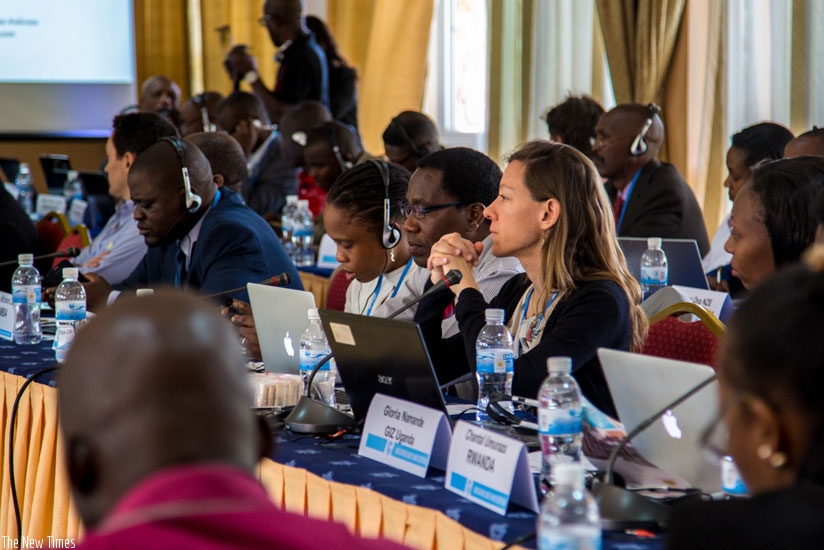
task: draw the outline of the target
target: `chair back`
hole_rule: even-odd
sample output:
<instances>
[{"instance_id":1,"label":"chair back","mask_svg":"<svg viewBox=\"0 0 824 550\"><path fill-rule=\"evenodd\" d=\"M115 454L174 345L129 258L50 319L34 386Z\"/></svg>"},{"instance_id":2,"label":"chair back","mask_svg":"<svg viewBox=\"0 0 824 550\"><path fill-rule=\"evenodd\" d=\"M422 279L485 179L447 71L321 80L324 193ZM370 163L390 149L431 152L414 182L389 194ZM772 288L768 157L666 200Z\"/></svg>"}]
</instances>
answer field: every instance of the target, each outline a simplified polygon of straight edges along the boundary
<instances>
[{"instance_id":1,"label":"chair back","mask_svg":"<svg viewBox=\"0 0 824 550\"><path fill-rule=\"evenodd\" d=\"M727 329L713 314L701 306L688 302L681 302L669 307L650 318L650 326L648 335L642 350L643 354L709 365L714 367L721 338ZM690 314L698 316L699 321L685 322L677 317L683 314Z\"/></svg>"},{"instance_id":2,"label":"chair back","mask_svg":"<svg viewBox=\"0 0 824 550\"><path fill-rule=\"evenodd\" d=\"M37 234L41 249L43 253L50 253L58 250L61 242L71 231L71 227L68 220L64 214L52 211L46 214L36 225Z\"/></svg>"},{"instance_id":3,"label":"chair back","mask_svg":"<svg viewBox=\"0 0 824 550\"><path fill-rule=\"evenodd\" d=\"M346 272L338 267L332 274L326 299L326 308L344 312L346 300L346 292L351 281L346 276Z\"/></svg>"},{"instance_id":4,"label":"chair back","mask_svg":"<svg viewBox=\"0 0 824 550\"><path fill-rule=\"evenodd\" d=\"M69 234L65 236L59 244L56 250L64 250L71 247L84 248L89 245L91 240L88 229L84 224L77 224ZM55 257L52 263L52 268L56 267L61 262L68 259L67 257Z\"/></svg>"}]
</instances>

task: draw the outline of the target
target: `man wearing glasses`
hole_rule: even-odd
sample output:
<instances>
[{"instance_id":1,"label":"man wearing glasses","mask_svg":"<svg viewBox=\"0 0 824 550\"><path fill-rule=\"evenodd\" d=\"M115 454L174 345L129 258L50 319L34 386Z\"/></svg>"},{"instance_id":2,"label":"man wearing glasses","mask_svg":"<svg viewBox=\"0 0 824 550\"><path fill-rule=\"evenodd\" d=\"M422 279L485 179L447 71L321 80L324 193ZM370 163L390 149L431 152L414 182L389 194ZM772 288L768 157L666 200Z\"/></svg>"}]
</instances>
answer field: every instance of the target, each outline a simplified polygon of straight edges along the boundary
<instances>
[{"instance_id":1,"label":"man wearing glasses","mask_svg":"<svg viewBox=\"0 0 824 550\"><path fill-rule=\"evenodd\" d=\"M262 101L272 122L278 125L282 115L288 107L307 100L319 101L329 107L328 72L326 56L305 24L301 0L266 0L259 24L266 27L273 43L278 49L274 59L280 64L273 89L267 88L260 79L255 58L249 52L248 46L244 44L233 46L223 64L236 87L242 79Z\"/></svg>"},{"instance_id":2,"label":"man wearing glasses","mask_svg":"<svg viewBox=\"0 0 824 550\"><path fill-rule=\"evenodd\" d=\"M417 162L417 169L411 177L402 211L407 218L402 228L408 244L408 249L418 268L411 272L404 283L409 292L400 292L396 298L387 300L382 307L385 315L394 312L405 303L421 295L429 279L429 272L426 268L431 246L447 233L458 233L464 238L483 245L483 250L474 269L474 275L485 298L490 301L509 278L524 271L519 262L513 257L499 258L492 254L488 220L483 215L484 207L496 199L502 173L493 160L480 152L467 148L458 147L445 149L430 154ZM439 378L444 381L455 379L470 371L463 347L455 350L442 349L430 350ZM458 333L458 323L449 307L444 313L442 332L444 340ZM414 313L408 311L405 318L410 319Z\"/></svg>"}]
</instances>

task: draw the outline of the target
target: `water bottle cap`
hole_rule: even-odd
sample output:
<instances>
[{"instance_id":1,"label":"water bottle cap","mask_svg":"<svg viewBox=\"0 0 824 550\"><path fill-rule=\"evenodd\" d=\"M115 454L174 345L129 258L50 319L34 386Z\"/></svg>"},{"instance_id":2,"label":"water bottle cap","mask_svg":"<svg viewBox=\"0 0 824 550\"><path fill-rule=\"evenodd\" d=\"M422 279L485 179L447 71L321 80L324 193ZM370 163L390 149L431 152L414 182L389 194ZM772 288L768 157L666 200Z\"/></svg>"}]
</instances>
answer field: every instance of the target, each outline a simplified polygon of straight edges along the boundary
<instances>
[{"instance_id":1,"label":"water bottle cap","mask_svg":"<svg viewBox=\"0 0 824 550\"><path fill-rule=\"evenodd\" d=\"M70 181L78 178L79 176L78 172L74 170L68 170L67 173L67 181Z\"/></svg>"},{"instance_id":2,"label":"water bottle cap","mask_svg":"<svg viewBox=\"0 0 824 550\"><path fill-rule=\"evenodd\" d=\"M320 319L318 309L316 308L311 308L307 310L309 320L318 320Z\"/></svg>"},{"instance_id":3,"label":"water bottle cap","mask_svg":"<svg viewBox=\"0 0 824 550\"><path fill-rule=\"evenodd\" d=\"M647 239L647 243L649 248L660 248L662 243L662 239L659 237L651 237Z\"/></svg>"},{"instance_id":4,"label":"water bottle cap","mask_svg":"<svg viewBox=\"0 0 824 550\"><path fill-rule=\"evenodd\" d=\"M552 473L556 485L561 485L580 489L584 489L584 469L580 462L554 464L552 467Z\"/></svg>"},{"instance_id":5,"label":"water bottle cap","mask_svg":"<svg viewBox=\"0 0 824 550\"><path fill-rule=\"evenodd\" d=\"M572 367L572 360L568 357L550 357L547 361L547 369L549 373L554 374L558 373L565 374L571 373Z\"/></svg>"},{"instance_id":6,"label":"water bottle cap","mask_svg":"<svg viewBox=\"0 0 824 550\"><path fill-rule=\"evenodd\" d=\"M21 162L19 165L18 172L21 173L28 173L30 170L29 163L27 162Z\"/></svg>"},{"instance_id":7,"label":"water bottle cap","mask_svg":"<svg viewBox=\"0 0 824 550\"><path fill-rule=\"evenodd\" d=\"M308 208L309 204L309 200L307 199L300 199L299 201L298 199L298 204L299 208Z\"/></svg>"},{"instance_id":8,"label":"water bottle cap","mask_svg":"<svg viewBox=\"0 0 824 550\"><path fill-rule=\"evenodd\" d=\"M505 313L503 309L491 308L485 309L485 318L488 323L493 321L502 322L504 318Z\"/></svg>"},{"instance_id":9,"label":"water bottle cap","mask_svg":"<svg viewBox=\"0 0 824 550\"><path fill-rule=\"evenodd\" d=\"M136 296L140 297L143 296L152 296L154 291L153 289L149 288L142 288L136 290Z\"/></svg>"},{"instance_id":10,"label":"water bottle cap","mask_svg":"<svg viewBox=\"0 0 824 550\"><path fill-rule=\"evenodd\" d=\"M286 203L289 204L293 204L291 203L297 204L297 203L299 199L298 195L287 195L286 198Z\"/></svg>"},{"instance_id":11,"label":"water bottle cap","mask_svg":"<svg viewBox=\"0 0 824 550\"><path fill-rule=\"evenodd\" d=\"M62 271L63 279L77 279L78 277L78 268L74 267L70 268L64 268Z\"/></svg>"},{"instance_id":12,"label":"water bottle cap","mask_svg":"<svg viewBox=\"0 0 824 550\"><path fill-rule=\"evenodd\" d=\"M29 263L33 262L33 254L29 253L25 253L27 254L19 254L18 257L18 262L21 263Z\"/></svg>"}]
</instances>

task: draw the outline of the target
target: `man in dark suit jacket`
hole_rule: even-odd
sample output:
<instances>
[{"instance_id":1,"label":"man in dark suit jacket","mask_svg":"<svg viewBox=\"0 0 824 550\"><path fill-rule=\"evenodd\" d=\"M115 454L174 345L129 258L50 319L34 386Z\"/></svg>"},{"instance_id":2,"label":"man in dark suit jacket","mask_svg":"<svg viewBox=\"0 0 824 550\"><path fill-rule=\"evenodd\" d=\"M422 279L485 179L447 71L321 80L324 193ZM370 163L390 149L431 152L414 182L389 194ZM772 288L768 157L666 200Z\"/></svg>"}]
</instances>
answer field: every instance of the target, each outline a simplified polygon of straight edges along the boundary
<instances>
[{"instance_id":1,"label":"man in dark suit jacket","mask_svg":"<svg viewBox=\"0 0 824 550\"><path fill-rule=\"evenodd\" d=\"M292 276L291 288L302 289L297 271L273 231L263 219L243 204L239 197L229 190L216 188L207 159L193 144L178 140L174 142L158 142L137 158L129 173L128 183L132 199L136 206L134 217L149 250L133 272L114 289L123 290L162 285L196 289L206 294L221 292L285 272ZM95 276L86 286L90 307L100 305L112 289L104 279ZM246 291L231 296L248 300ZM185 177L190 179L191 192L187 191L184 181ZM181 169L183 163L189 176L184 176ZM199 196L201 200L198 206L194 195Z\"/></svg>"},{"instance_id":2,"label":"man in dark suit jacket","mask_svg":"<svg viewBox=\"0 0 824 550\"><path fill-rule=\"evenodd\" d=\"M24 253L37 253L37 232L30 218L12 195L0 183L0 258L1 262L16 260L18 255ZM0 291L10 292L12 275L17 268L17 264L0 268Z\"/></svg>"},{"instance_id":3,"label":"man in dark suit jacket","mask_svg":"<svg viewBox=\"0 0 824 550\"><path fill-rule=\"evenodd\" d=\"M709 239L701 209L691 189L672 164L655 161L664 133L664 128L655 105L621 104L602 116L596 126L596 138L592 149L594 162L601 176L608 179L605 186L614 210L619 236L679 238L696 240L702 256L709 252Z\"/></svg>"}]
</instances>

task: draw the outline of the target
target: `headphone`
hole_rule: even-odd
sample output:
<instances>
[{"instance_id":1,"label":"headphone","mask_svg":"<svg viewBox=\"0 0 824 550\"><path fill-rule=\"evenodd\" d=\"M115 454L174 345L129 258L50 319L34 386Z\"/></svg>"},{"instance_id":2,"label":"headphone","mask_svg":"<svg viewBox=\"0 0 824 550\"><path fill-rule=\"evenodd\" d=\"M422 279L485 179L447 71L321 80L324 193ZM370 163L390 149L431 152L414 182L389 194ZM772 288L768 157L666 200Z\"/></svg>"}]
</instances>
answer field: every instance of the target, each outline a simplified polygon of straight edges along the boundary
<instances>
[{"instance_id":1,"label":"headphone","mask_svg":"<svg viewBox=\"0 0 824 550\"><path fill-rule=\"evenodd\" d=\"M401 236L401 232L398 226L391 222L390 211L391 213L390 202L390 184L389 167L388 163L384 161L370 160L370 162L375 165L385 186L385 195L383 207L383 224L381 240L382 246L386 249L391 249L399 244Z\"/></svg>"},{"instance_id":2,"label":"headphone","mask_svg":"<svg viewBox=\"0 0 824 550\"><path fill-rule=\"evenodd\" d=\"M203 129L204 132L217 132L217 126L210 119L205 101L205 92L192 97L192 103L200 109Z\"/></svg>"},{"instance_id":3,"label":"headphone","mask_svg":"<svg viewBox=\"0 0 824 550\"><path fill-rule=\"evenodd\" d=\"M337 161L340 167L342 172L346 172L353 167L353 163L343 158L337 139L337 133L336 128L332 125L324 125L327 133L327 137ZM387 198L388 196L388 182L387 184Z\"/></svg>"},{"instance_id":4,"label":"headphone","mask_svg":"<svg viewBox=\"0 0 824 550\"><path fill-rule=\"evenodd\" d=\"M644 155L648 151L648 146L645 140L645 137L653 122L655 116L657 116L660 111L660 107L653 103L651 103L646 106L647 112L647 117L641 130L632 143L630 149L630 154L636 157Z\"/></svg>"},{"instance_id":5,"label":"headphone","mask_svg":"<svg viewBox=\"0 0 824 550\"><path fill-rule=\"evenodd\" d=\"M393 127L400 135L405 142L409 145L411 149L418 157L423 157L427 155L426 151L419 146L415 142L409 134L403 124L398 121L396 116L390 123L390 127Z\"/></svg>"},{"instance_id":6,"label":"headphone","mask_svg":"<svg viewBox=\"0 0 824 550\"><path fill-rule=\"evenodd\" d=\"M163 137L158 141L167 142L171 144L175 150L180 160L184 191L185 191L185 202L186 208L189 213L196 213L202 205L202 198L197 194L192 191L188 170L185 160L185 153L183 144L179 137Z\"/></svg>"}]
</instances>

